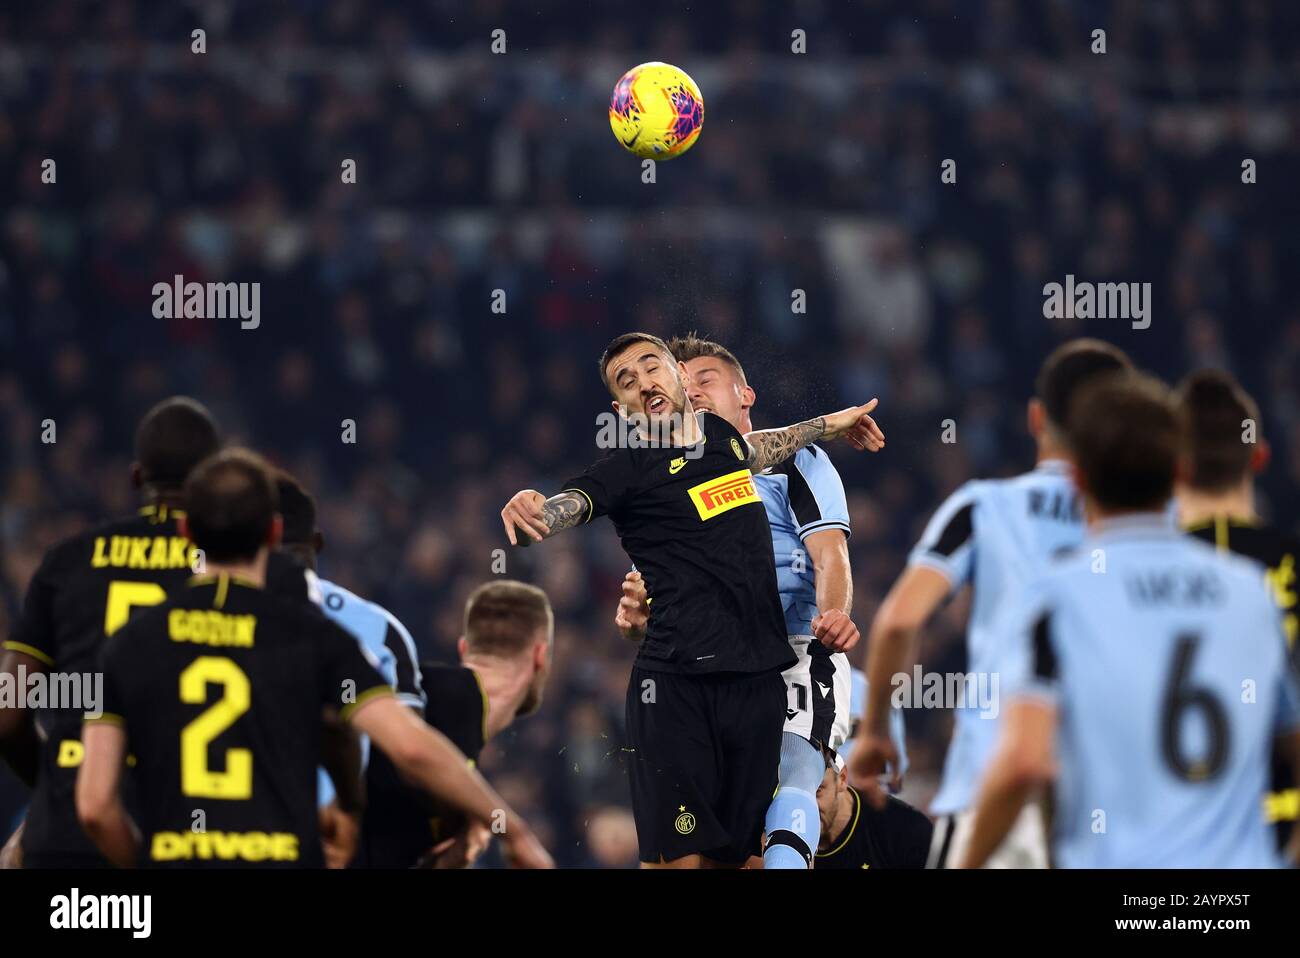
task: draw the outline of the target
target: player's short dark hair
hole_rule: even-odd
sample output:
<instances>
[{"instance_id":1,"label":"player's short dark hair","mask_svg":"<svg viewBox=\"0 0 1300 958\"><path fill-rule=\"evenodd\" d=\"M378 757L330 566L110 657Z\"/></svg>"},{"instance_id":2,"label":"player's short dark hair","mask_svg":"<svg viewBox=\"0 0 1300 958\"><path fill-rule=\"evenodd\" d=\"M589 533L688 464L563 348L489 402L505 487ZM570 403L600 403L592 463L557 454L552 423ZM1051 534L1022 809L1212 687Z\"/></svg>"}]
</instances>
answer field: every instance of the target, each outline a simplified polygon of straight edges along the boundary
<instances>
[{"instance_id":1,"label":"player's short dark hair","mask_svg":"<svg viewBox=\"0 0 1300 958\"><path fill-rule=\"evenodd\" d=\"M1086 385L1071 404L1068 420L1068 441L1089 493L1102 508L1115 511L1147 511L1161 509L1172 495L1176 469L1182 447L1183 421L1171 391L1156 378L1130 371L1107 375Z\"/></svg>"},{"instance_id":2,"label":"player's short dark hair","mask_svg":"<svg viewBox=\"0 0 1300 958\"><path fill-rule=\"evenodd\" d=\"M635 344L643 342L653 344L662 350L671 360L676 358L666 342L661 338L649 333L641 332L630 332L621 335L612 340L603 352L599 362L599 370L602 382L608 390L610 384L606 372L609 363L621 353Z\"/></svg>"},{"instance_id":3,"label":"player's short dark hair","mask_svg":"<svg viewBox=\"0 0 1300 958\"><path fill-rule=\"evenodd\" d=\"M1260 416L1256 402L1229 373L1220 370L1204 369L1189 373L1178 386L1176 397L1187 428L1185 435L1186 452L1190 467L1189 484L1194 488L1208 492L1222 492L1235 486L1250 474L1253 446L1243 440L1244 420L1252 420L1258 436Z\"/></svg>"},{"instance_id":4,"label":"player's short dark hair","mask_svg":"<svg viewBox=\"0 0 1300 958\"><path fill-rule=\"evenodd\" d=\"M173 489L180 487L194 467L220 448L221 440L215 419L206 407L188 396L173 396L158 403L145 414L137 428L134 447L135 457L144 482L158 488Z\"/></svg>"},{"instance_id":5,"label":"player's short dark hair","mask_svg":"<svg viewBox=\"0 0 1300 958\"><path fill-rule=\"evenodd\" d=\"M702 357L717 358L731 366L739 376L742 383L748 383L741 363L731 351L717 342L701 338L693 331L683 336L677 336L667 342L667 348L677 361L686 362Z\"/></svg>"},{"instance_id":6,"label":"player's short dark hair","mask_svg":"<svg viewBox=\"0 0 1300 958\"><path fill-rule=\"evenodd\" d=\"M283 528L282 543L286 546L312 546L317 527L317 508L315 499L296 477L284 470L276 470L274 476Z\"/></svg>"},{"instance_id":7,"label":"player's short dark hair","mask_svg":"<svg viewBox=\"0 0 1300 958\"><path fill-rule=\"evenodd\" d=\"M248 449L232 448L217 453L200 463L185 482L186 510L190 536L197 547L203 550L207 559L216 562L228 562L253 559L266 540L278 508L278 496L271 469L263 458Z\"/></svg>"},{"instance_id":8,"label":"player's short dark hair","mask_svg":"<svg viewBox=\"0 0 1300 958\"><path fill-rule=\"evenodd\" d=\"M1044 406L1048 419L1058 428L1065 428L1075 393L1098 375L1133 369L1132 363L1124 352L1109 343L1093 338L1077 338L1064 343L1049 354L1041 367L1036 381L1035 394Z\"/></svg>"},{"instance_id":9,"label":"player's short dark hair","mask_svg":"<svg viewBox=\"0 0 1300 958\"><path fill-rule=\"evenodd\" d=\"M536 639L538 630L544 630L549 641L553 626L553 613L546 593L538 587L516 580L497 580L482 585L475 589L466 602L464 620L464 634L469 652L512 656L528 650Z\"/></svg>"}]
</instances>

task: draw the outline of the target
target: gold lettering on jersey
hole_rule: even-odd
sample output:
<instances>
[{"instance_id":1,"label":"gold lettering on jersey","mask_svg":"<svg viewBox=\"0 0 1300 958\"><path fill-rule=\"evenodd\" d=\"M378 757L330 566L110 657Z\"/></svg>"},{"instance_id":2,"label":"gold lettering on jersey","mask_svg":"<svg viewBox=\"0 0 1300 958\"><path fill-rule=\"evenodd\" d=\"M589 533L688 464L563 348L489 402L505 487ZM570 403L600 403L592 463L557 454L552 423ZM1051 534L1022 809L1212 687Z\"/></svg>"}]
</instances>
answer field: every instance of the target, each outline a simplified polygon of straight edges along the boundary
<instances>
[{"instance_id":1,"label":"gold lettering on jersey","mask_svg":"<svg viewBox=\"0 0 1300 958\"><path fill-rule=\"evenodd\" d=\"M168 616L169 635L172 640L178 642L190 642L201 645L239 647L253 647L257 616L250 614L230 614L208 609L191 610L183 609L172 609Z\"/></svg>"},{"instance_id":2,"label":"gold lettering on jersey","mask_svg":"<svg viewBox=\"0 0 1300 958\"><path fill-rule=\"evenodd\" d=\"M178 536L163 536L147 537L114 535L110 537L96 536L91 561L92 568L123 568L149 570L192 568L196 550L185 538Z\"/></svg>"},{"instance_id":3,"label":"gold lettering on jersey","mask_svg":"<svg viewBox=\"0 0 1300 958\"><path fill-rule=\"evenodd\" d=\"M1284 626L1288 645L1293 647L1297 640L1297 633L1300 629L1300 612L1296 584L1296 564L1294 555L1286 554L1277 566L1266 571L1266 579L1274 595L1275 600L1284 612Z\"/></svg>"},{"instance_id":4,"label":"gold lettering on jersey","mask_svg":"<svg viewBox=\"0 0 1300 958\"><path fill-rule=\"evenodd\" d=\"M150 855L152 861L211 860L259 862L266 861L297 861L299 856L299 844L297 835L289 833L248 832L242 833L216 831L208 832L157 832L152 839Z\"/></svg>"},{"instance_id":5,"label":"gold lettering on jersey","mask_svg":"<svg viewBox=\"0 0 1300 958\"><path fill-rule=\"evenodd\" d=\"M752 503L760 503L761 499L754 484L751 472L745 468L691 487L688 492L702 521L707 520L731 509Z\"/></svg>"},{"instance_id":6,"label":"gold lettering on jersey","mask_svg":"<svg viewBox=\"0 0 1300 958\"><path fill-rule=\"evenodd\" d=\"M65 739L59 741L56 763L59 768L78 768L82 762L84 757L84 746L80 740L70 739ZM134 755L128 755L126 761L127 766L133 767L138 763Z\"/></svg>"}]
</instances>

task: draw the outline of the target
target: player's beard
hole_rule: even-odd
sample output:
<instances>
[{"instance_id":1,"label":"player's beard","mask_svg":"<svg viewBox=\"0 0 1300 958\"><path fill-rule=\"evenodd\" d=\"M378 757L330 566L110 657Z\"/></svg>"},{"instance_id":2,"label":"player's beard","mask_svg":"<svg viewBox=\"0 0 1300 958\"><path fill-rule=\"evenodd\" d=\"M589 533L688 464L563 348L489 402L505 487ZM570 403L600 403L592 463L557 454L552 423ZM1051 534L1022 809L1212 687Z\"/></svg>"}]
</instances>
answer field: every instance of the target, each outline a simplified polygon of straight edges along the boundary
<instances>
[{"instance_id":1,"label":"player's beard","mask_svg":"<svg viewBox=\"0 0 1300 958\"><path fill-rule=\"evenodd\" d=\"M643 414L653 441L666 444L671 442L674 437L683 427L686 404L686 389L678 382L675 393L663 392L664 397L668 400L667 408L652 414L647 409Z\"/></svg>"}]
</instances>

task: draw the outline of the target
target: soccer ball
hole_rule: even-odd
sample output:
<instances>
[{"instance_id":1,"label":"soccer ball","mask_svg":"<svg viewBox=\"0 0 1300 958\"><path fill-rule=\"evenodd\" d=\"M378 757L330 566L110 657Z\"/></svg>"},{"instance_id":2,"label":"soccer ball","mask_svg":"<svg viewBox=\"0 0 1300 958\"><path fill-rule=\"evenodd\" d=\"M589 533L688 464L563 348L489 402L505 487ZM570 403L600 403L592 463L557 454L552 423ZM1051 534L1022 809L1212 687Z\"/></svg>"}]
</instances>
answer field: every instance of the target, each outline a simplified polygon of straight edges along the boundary
<instances>
[{"instance_id":1,"label":"soccer ball","mask_svg":"<svg viewBox=\"0 0 1300 958\"><path fill-rule=\"evenodd\" d=\"M622 146L641 158L668 159L681 155L693 145L701 131L704 113L704 102L698 86L684 71L672 65L656 61L637 65L622 76L613 90L609 111L611 128Z\"/></svg>"}]
</instances>

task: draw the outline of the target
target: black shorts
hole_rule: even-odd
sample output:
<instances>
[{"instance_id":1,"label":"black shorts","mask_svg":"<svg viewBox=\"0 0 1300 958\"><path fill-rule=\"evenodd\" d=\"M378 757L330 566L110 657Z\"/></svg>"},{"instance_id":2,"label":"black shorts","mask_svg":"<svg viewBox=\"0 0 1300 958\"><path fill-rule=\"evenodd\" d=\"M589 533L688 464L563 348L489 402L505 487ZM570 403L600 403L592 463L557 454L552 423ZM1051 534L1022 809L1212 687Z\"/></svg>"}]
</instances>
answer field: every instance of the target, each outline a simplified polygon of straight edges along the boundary
<instances>
[{"instance_id":1,"label":"black shorts","mask_svg":"<svg viewBox=\"0 0 1300 958\"><path fill-rule=\"evenodd\" d=\"M781 673L685 675L633 668L625 704L633 810L642 862L661 862L696 854L721 863L739 865L760 852L765 815L777 787L787 692Z\"/></svg>"}]
</instances>

